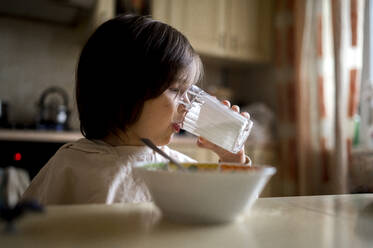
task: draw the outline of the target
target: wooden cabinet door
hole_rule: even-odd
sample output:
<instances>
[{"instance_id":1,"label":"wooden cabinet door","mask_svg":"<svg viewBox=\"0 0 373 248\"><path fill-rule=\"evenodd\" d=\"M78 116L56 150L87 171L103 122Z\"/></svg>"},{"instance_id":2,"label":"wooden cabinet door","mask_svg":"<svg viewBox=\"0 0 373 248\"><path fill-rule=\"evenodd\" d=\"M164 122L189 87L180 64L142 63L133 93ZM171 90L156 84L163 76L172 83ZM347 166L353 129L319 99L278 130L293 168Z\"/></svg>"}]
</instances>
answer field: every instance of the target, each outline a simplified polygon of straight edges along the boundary
<instances>
[{"instance_id":1,"label":"wooden cabinet door","mask_svg":"<svg viewBox=\"0 0 373 248\"><path fill-rule=\"evenodd\" d=\"M273 0L153 0L152 12L154 18L165 22L179 30L187 37L197 52L203 55L208 55L214 57L220 57L253 62L268 62L271 56L272 12L272 4Z\"/></svg>"},{"instance_id":2,"label":"wooden cabinet door","mask_svg":"<svg viewBox=\"0 0 373 248\"><path fill-rule=\"evenodd\" d=\"M115 13L115 1L113 0L97 0L93 13L92 21L93 29L95 29L100 25L106 21L114 17L115 16L114 11Z\"/></svg>"},{"instance_id":3,"label":"wooden cabinet door","mask_svg":"<svg viewBox=\"0 0 373 248\"><path fill-rule=\"evenodd\" d=\"M170 0L153 0L151 3L151 8L152 18L163 22L168 24L172 25L170 22Z\"/></svg>"},{"instance_id":4,"label":"wooden cabinet door","mask_svg":"<svg viewBox=\"0 0 373 248\"><path fill-rule=\"evenodd\" d=\"M233 0L227 2L228 6L227 7L228 15L227 13L228 25L228 43L226 51L226 56L238 59L257 62L264 62L270 60L271 44L271 21L272 11L271 0Z\"/></svg>"},{"instance_id":5,"label":"wooden cabinet door","mask_svg":"<svg viewBox=\"0 0 373 248\"><path fill-rule=\"evenodd\" d=\"M188 38L194 48L198 53L212 55L223 55L226 42L225 30L226 0L155 0L153 3L153 18L166 22L180 31Z\"/></svg>"}]
</instances>

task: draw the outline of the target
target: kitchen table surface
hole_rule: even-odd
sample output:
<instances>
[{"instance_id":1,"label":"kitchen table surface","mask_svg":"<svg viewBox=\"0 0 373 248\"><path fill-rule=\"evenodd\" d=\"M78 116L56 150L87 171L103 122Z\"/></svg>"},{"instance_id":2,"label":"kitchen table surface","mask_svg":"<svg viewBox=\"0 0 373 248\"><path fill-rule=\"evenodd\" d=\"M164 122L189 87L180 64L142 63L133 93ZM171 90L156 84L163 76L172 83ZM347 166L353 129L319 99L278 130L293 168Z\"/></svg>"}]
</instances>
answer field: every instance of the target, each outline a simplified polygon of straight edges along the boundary
<instances>
[{"instance_id":1,"label":"kitchen table surface","mask_svg":"<svg viewBox=\"0 0 373 248\"><path fill-rule=\"evenodd\" d=\"M72 142L77 140L84 137L80 132L76 130L72 131L64 131L42 130L26 130L8 129L4 129L0 128L0 141L20 141L25 142L29 141L34 142L54 142L61 143ZM180 135L175 135L172 141L172 144L176 144L195 143L197 138L189 135L182 136Z\"/></svg>"},{"instance_id":2,"label":"kitchen table surface","mask_svg":"<svg viewBox=\"0 0 373 248\"><path fill-rule=\"evenodd\" d=\"M17 224L17 232L10 234L0 233L0 247L139 247L143 248L150 247L243 247L304 247L337 247L342 248L373 247L373 194L360 194L358 195L338 195L270 198L260 198L251 210L246 211L244 215L235 222L221 225L189 225L170 222L163 218L157 207L152 203L130 204L54 206L47 207L45 214L31 214L20 220ZM0 223L0 228L4 228L4 223Z\"/></svg>"}]
</instances>

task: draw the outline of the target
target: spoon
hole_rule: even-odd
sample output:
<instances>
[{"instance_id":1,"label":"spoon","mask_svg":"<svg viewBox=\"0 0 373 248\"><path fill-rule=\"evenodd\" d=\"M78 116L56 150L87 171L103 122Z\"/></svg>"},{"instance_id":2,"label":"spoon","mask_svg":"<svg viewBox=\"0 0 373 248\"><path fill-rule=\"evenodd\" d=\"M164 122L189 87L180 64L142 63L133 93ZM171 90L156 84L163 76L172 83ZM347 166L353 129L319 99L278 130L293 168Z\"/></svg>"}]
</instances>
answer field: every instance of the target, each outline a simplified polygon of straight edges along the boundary
<instances>
[{"instance_id":1,"label":"spoon","mask_svg":"<svg viewBox=\"0 0 373 248\"><path fill-rule=\"evenodd\" d=\"M185 168L178 162L172 158L164 152L157 147L150 139L144 138L140 138L141 141L146 145L170 161L177 166L180 170L185 171Z\"/></svg>"}]
</instances>

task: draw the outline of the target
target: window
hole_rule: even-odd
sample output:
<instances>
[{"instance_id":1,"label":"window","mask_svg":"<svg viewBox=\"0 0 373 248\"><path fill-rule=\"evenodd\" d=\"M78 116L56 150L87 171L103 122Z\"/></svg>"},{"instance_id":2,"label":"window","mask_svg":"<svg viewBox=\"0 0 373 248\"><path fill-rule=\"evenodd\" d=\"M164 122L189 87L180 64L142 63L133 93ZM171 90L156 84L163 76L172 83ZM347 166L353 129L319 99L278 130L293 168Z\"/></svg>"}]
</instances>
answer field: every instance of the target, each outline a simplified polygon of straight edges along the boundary
<instances>
[{"instance_id":1,"label":"window","mask_svg":"<svg viewBox=\"0 0 373 248\"><path fill-rule=\"evenodd\" d=\"M372 1L366 1L364 28L363 67L362 71L362 75L360 95L360 107L359 105L360 113L360 117L361 118L357 117L357 125L360 121L360 133L356 135L359 139L359 143L362 147L367 148L373 148L373 5Z\"/></svg>"}]
</instances>

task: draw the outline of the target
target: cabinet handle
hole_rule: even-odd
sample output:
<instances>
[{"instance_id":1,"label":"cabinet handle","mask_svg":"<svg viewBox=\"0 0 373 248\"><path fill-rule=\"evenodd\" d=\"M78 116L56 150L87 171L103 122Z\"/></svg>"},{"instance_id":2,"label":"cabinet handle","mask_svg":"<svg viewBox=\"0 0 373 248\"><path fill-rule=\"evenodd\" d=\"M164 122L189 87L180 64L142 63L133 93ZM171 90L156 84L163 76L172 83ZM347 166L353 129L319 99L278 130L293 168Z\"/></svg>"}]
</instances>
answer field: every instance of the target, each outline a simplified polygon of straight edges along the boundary
<instances>
[{"instance_id":1,"label":"cabinet handle","mask_svg":"<svg viewBox=\"0 0 373 248\"><path fill-rule=\"evenodd\" d=\"M237 50L237 44L238 46L237 37L232 37L231 40L231 47L233 50Z\"/></svg>"},{"instance_id":2,"label":"cabinet handle","mask_svg":"<svg viewBox=\"0 0 373 248\"><path fill-rule=\"evenodd\" d=\"M219 34L218 41L219 47L224 48L225 44L225 35L223 34Z\"/></svg>"},{"instance_id":3,"label":"cabinet handle","mask_svg":"<svg viewBox=\"0 0 373 248\"><path fill-rule=\"evenodd\" d=\"M226 48L227 41L227 37L228 38L226 33L224 33L223 38L223 48Z\"/></svg>"}]
</instances>

